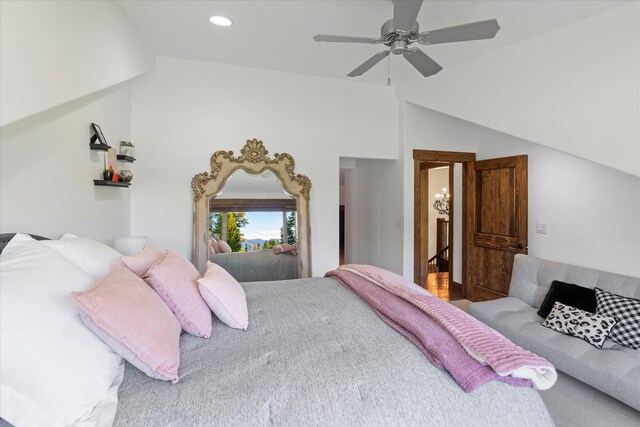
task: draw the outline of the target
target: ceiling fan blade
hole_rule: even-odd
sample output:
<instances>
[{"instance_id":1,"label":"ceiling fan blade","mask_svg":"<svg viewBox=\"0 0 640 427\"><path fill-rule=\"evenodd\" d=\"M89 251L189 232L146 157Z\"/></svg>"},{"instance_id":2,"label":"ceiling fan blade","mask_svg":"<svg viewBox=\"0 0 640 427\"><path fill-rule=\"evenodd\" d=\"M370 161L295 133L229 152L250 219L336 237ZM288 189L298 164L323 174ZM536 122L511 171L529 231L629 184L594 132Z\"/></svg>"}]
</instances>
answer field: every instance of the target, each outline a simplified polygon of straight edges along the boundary
<instances>
[{"instance_id":1,"label":"ceiling fan blade","mask_svg":"<svg viewBox=\"0 0 640 427\"><path fill-rule=\"evenodd\" d=\"M382 39L375 38L355 37L345 36L327 35L321 34L313 37L315 41L322 42L336 42L357 43L376 44L381 43Z\"/></svg>"},{"instance_id":2,"label":"ceiling fan blade","mask_svg":"<svg viewBox=\"0 0 640 427\"><path fill-rule=\"evenodd\" d=\"M376 54L348 74L349 77L354 77L362 75L383 59L389 55L390 51L389 50L385 50Z\"/></svg>"},{"instance_id":3,"label":"ceiling fan blade","mask_svg":"<svg viewBox=\"0 0 640 427\"><path fill-rule=\"evenodd\" d=\"M402 34L409 34L413 28L413 27L416 22L417 16L421 7L423 0L394 0L394 5L393 24L395 29Z\"/></svg>"},{"instance_id":4,"label":"ceiling fan blade","mask_svg":"<svg viewBox=\"0 0 640 427\"><path fill-rule=\"evenodd\" d=\"M410 48L405 51L403 55L407 61L411 63L422 75L426 77L437 74L438 72L442 70L442 67L418 48Z\"/></svg>"},{"instance_id":5,"label":"ceiling fan blade","mask_svg":"<svg viewBox=\"0 0 640 427\"><path fill-rule=\"evenodd\" d=\"M435 44L455 42L485 39L490 39L494 37L500 28L496 19L483 21L444 28L440 29L421 33L418 38L419 43L428 45Z\"/></svg>"}]
</instances>

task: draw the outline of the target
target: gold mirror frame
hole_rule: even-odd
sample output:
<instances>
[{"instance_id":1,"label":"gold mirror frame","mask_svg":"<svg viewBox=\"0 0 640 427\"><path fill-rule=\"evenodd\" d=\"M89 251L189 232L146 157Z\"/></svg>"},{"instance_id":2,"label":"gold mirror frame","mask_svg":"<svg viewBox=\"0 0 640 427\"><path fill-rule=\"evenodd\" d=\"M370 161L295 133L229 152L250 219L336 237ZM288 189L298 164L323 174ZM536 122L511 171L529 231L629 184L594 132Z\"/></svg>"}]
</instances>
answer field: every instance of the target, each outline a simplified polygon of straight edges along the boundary
<instances>
[{"instance_id":1,"label":"gold mirror frame","mask_svg":"<svg viewBox=\"0 0 640 427\"><path fill-rule=\"evenodd\" d=\"M253 139L247 141L245 145L241 150L239 157L234 157L232 151L217 151L211 156L210 163L211 171L200 173L194 176L191 183L194 197L193 242L193 263L200 272L204 272L209 255L208 240L209 214L209 200L219 194L228 179L236 170L241 169L251 174L259 174L267 170L272 171L280 180L285 191L296 198L297 224L298 274L300 278L311 277L311 234L309 216L309 206L311 183L310 179L306 176L294 173L295 162L292 156L286 153L280 154L276 153L272 159L268 157L268 152L261 141Z\"/></svg>"}]
</instances>

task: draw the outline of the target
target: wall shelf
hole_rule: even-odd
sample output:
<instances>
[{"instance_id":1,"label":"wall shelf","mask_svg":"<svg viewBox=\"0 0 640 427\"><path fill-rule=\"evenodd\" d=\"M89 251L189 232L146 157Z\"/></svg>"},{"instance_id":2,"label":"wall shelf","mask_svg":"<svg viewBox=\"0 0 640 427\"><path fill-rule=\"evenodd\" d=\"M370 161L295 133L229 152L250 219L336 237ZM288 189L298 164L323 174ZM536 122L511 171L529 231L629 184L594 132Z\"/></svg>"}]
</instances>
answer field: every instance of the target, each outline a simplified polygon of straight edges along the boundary
<instances>
[{"instance_id":1,"label":"wall shelf","mask_svg":"<svg viewBox=\"0 0 640 427\"><path fill-rule=\"evenodd\" d=\"M111 156L115 156L119 162L133 163L135 160L135 149L132 143L125 141L120 141L120 148L121 154L112 152L110 157L109 152L112 148L108 145L99 125L91 122L91 128L92 134L90 138L89 145L91 150L103 151L104 157L104 169L101 177L109 176L107 168L112 169L117 166L115 164L109 165L111 163L115 163L115 159ZM114 182L112 180L98 179L93 180L95 186L105 186L127 188L130 186L133 175L130 170L119 170L117 173L122 173L123 177L119 178L119 181ZM112 172L116 173L114 169Z\"/></svg>"},{"instance_id":2,"label":"wall shelf","mask_svg":"<svg viewBox=\"0 0 640 427\"><path fill-rule=\"evenodd\" d=\"M107 151L112 148L108 145L100 143L90 143L90 149L92 150L103 151Z\"/></svg>"},{"instance_id":3,"label":"wall shelf","mask_svg":"<svg viewBox=\"0 0 640 427\"><path fill-rule=\"evenodd\" d=\"M136 159L133 157L125 155L119 154L117 154L117 160L124 162L131 163L133 163Z\"/></svg>"},{"instance_id":4,"label":"wall shelf","mask_svg":"<svg viewBox=\"0 0 640 427\"><path fill-rule=\"evenodd\" d=\"M94 185L98 186L102 186L123 187L128 187L132 184L129 182L117 182L102 180L94 180Z\"/></svg>"}]
</instances>

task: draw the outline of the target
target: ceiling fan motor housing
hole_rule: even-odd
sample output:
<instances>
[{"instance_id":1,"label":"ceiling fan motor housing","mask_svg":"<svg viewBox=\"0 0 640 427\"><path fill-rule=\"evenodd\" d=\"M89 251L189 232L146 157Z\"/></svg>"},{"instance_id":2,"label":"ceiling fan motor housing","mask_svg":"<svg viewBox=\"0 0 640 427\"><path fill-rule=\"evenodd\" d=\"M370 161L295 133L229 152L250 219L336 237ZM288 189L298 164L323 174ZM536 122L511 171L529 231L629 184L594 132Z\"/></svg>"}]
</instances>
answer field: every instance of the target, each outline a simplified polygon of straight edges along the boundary
<instances>
[{"instance_id":1,"label":"ceiling fan motor housing","mask_svg":"<svg viewBox=\"0 0 640 427\"><path fill-rule=\"evenodd\" d=\"M419 25L416 21L411 31L407 34L403 34L394 28L393 18L384 23L381 29L381 39L383 44L391 48L392 53L397 54L403 54L407 47L418 39L419 33Z\"/></svg>"}]
</instances>

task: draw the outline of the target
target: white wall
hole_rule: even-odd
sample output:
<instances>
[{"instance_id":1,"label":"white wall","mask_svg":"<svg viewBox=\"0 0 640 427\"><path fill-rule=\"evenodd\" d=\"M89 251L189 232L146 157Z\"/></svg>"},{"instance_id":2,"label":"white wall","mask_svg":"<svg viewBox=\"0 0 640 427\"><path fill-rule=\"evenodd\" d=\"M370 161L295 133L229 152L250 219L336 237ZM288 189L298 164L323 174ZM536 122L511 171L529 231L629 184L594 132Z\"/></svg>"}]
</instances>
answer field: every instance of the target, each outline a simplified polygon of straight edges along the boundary
<instances>
[{"instance_id":1,"label":"white wall","mask_svg":"<svg viewBox=\"0 0 640 427\"><path fill-rule=\"evenodd\" d=\"M93 238L111 244L116 237L129 235L130 217L130 193L137 180L135 176L131 188L98 187L93 185L93 179L100 179L103 168L103 153L89 150L90 122L99 123L109 144L117 147L120 140L130 140L131 122L131 92L129 82L119 85L52 109L13 124L0 128L0 233L27 232L57 238L66 232ZM135 173L135 165L120 163L121 169L130 169ZM153 162L149 158L139 162Z\"/></svg>"},{"instance_id":2,"label":"white wall","mask_svg":"<svg viewBox=\"0 0 640 427\"><path fill-rule=\"evenodd\" d=\"M353 170L353 192L354 200L351 206L354 218L351 243L352 251L350 262L374 265L402 274L402 255L403 201L402 192L398 186L402 178L402 162L398 160L382 160L356 159L356 166Z\"/></svg>"},{"instance_id":3,"label":"white wall","mask_svg":"<svg viewBox=\"0 0 640 427\"><path fill-rule=\"evenodd\" d=\"M396 103L394 89L375 85L188 60L158 57L156 71L133 81L133 140L139 160L132 196L132 233L149 236L151 244L170 248L187 257L191 255L192 233L192 204L191 179L197 173L209 170L209 160L212 153L219 149L232 150L237 155L247 139L257 138L263 141L270 153L288 152L296 159L296 171L310 177L313 186L311 192L311 214L314 275L321 275L338 265L339 156L364 156L372 158L393 158L397 156L396 131Z\"/></svg>"},{"instance_id":4,"label":"white wall","mask_svg":"<svg viewBox=\"0 0 640 427\"><path fill-rule=\"evenodd\" d=\"M404 273L406 277L413 277L413 172L412 149L423 149L477 152L478 160L522 154L528 154L529 202L529 255L633 276L640 277L640 190L640 178L585 160L424 108L407 103L400 108L403 120L405 152L404 191L405 204L404 255ZM535 222L547 223L548 235L535 234Z\"/></svg>"},{"instance_id":5,"label":"white wall","mask_svg":"<svg viewBox=\"0 0 640 427\"><path fill-rule=\"evenodd\" d=\"M640 2L631 2L556 30L512 45L467 62L446 69L436 76L398 87L398 98L496 130L640 176Z\"/></svg>"},{"instance_id":6,"label":"white wall","mask_svg":"<svg viewBox=\"0 0 640 427\"><path fill-rule=\"evenodd\" d=\"M241 169L237 169L226 182L221 192L216 197L216 199L291 199L290 195L286 193L279 179L271 172L260 174L251 174Z\"/></svg>"},{"instance_id":7,"label":"white wall","mask_svg":"<svg viewBox=\"0 0 640 427\"><path fill-rule=\"evenodd\" d=\"M156 55L118 5L111 1L1 1L0 6L0 107L0 127L56 106L130 79L153 69Z\"/></svg>"}]
</instances>

